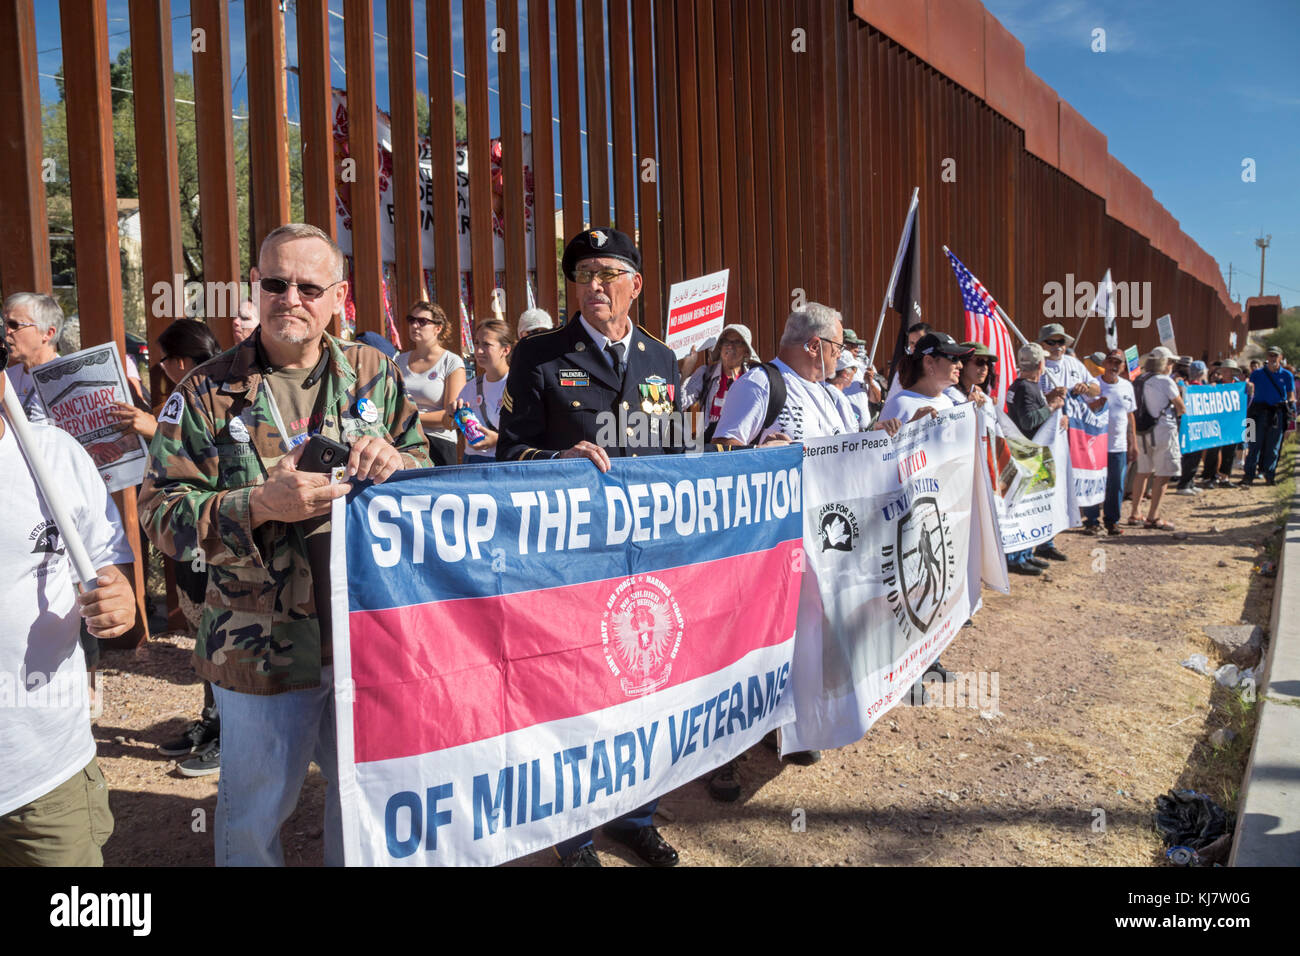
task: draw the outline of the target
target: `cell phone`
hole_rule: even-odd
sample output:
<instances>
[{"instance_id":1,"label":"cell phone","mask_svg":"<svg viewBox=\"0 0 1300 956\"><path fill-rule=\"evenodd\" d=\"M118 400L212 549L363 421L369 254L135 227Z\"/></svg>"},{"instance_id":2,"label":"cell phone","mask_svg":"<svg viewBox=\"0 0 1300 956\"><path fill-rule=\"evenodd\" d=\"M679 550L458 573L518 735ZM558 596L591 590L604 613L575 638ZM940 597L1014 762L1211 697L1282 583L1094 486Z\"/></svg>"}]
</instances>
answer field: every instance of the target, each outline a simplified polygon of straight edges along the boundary
<instances>
[{"instance_id":1,"label":"cell phone","mask_svg":"<svg viewBox=\"0 0 1300 956\"><path fill-rule=\"evenodd\" d=\"M300 471L329 474L334 468L347 464L350 454L349 446L324 436L317 434L311 437L297 466Z\"/></svg>"}]
</instances>

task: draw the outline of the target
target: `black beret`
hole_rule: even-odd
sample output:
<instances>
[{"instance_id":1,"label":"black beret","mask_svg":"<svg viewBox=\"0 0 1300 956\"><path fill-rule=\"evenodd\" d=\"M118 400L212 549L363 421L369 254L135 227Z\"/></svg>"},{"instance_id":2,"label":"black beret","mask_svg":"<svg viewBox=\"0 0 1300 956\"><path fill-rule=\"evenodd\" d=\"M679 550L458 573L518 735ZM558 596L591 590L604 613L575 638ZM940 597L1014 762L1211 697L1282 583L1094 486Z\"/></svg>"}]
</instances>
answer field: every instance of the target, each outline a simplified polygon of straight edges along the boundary
<instances>
[{"instance_id":1,"label":"black beret","mask_svg":"<svg viewBox=\"0 0 1300 956\"><path fill-rule=\"evenodd\" d=\"M619 259L630 264L638 274L641 270L641 256L633 240L624 233L608 228L586 230L579 234L566 245L562 260L562 269L565 276L572 282L576 264L586 259L602 257Z\"/></svg>"}]
</instances>

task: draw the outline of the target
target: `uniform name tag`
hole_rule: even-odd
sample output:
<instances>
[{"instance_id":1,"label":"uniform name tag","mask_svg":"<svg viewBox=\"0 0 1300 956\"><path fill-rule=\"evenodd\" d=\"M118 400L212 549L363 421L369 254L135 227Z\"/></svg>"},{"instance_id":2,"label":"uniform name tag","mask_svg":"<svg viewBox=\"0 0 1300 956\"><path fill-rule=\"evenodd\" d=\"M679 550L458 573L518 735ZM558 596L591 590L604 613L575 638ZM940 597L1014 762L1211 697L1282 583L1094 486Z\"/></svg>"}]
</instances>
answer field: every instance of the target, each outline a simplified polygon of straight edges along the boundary
<instances>
[{"instance_id":1,"label":"uniform name tag","mask_svg":"<svg viewBox=\"0 0 1300 956\"><path fill-rule=\"evenodd\" d=\"M587 372L579 370L559 370L559 385L568 387L587 386L590 384L590 377Z\"/></svg>"}]
</instances>

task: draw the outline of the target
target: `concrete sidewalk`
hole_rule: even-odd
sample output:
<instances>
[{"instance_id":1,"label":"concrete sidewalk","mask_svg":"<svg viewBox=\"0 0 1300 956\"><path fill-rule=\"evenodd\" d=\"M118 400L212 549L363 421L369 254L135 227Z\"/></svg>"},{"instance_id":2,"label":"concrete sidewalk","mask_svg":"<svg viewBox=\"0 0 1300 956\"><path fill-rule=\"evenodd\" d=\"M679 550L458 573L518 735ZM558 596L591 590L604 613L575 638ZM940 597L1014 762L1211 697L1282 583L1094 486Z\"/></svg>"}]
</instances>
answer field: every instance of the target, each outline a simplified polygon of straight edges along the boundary
<instances>
[{"instance_id":1,"label":"concrete sidewalk","mask_svg":"<svg viewBox=\"0 0 1300 956\"><path fill-rule=\"evenodd\" d=\"M1279 560L1270 630L1268 656L1259 681L1259 717L1256 736L1244 778L1233 847L1229 866L1300 866L1300 492L1293 497Z\"/></svg>"}]
</instances>

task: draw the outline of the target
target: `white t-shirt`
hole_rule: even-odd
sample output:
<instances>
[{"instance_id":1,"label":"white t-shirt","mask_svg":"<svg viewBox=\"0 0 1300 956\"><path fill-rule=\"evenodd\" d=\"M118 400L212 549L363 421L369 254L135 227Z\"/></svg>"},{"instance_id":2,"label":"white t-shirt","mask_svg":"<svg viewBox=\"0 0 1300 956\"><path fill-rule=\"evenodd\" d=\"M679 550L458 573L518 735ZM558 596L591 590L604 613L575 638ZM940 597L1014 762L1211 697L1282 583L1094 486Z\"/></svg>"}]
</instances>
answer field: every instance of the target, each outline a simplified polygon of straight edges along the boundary
<instances>
[{"instance_id":1,"label":"white t-shirt","mask_svg":"<svg viewBox=\"0 0 1300 956\"><path fill-rule=\"evenodd\" d=\"M1128 450L1127 442L1129 414L1136 411L1135 393L1131 383L1127 378L1121 375L1112 386L1103 377L1100 381L1103 397L1107 398L1108 424L1108 452L1124 452Z\"/></svg>"},{"instance_id":2,"label":"white t-shirt","mask_svg":"<svg viewBox=\"0 0 1300 956\"><path fill-rule=\"evenodd\" d=\"M5 369L10 381L8 387L13 389L30 422L35 423L49 422L49 417L37 391L34 379L30 372L21 364L14 364Z\"/></svg>"},{"instance_id":3,"label":"white t-shirt","mask_svg":"<svg viewBox=\"0 0 1300 956\"><path fill-rule=\"evenodd\" d=\"M1063 355L1061 359L1054 361L1050 359L1045 359L1045 369L1039 381L1040 388L1045 395L1054 388L1064 385L1068 394L1079 383L1091 383L1097 380L1080 360L1070 355Z\"/></svg>"},{"instance_id":4,"label":"white t-shirt","mask_svg":"<svg viewBox=\"0 0 1300 956\"><path fill-rule=\"evenodd\" d=\"M870 406L869 394L863 381L854 380L844 389L843 394L857 414L858 423L860 430L866 430L871 426L873 415Z\"/></svg>"},{"instance_id":5,"label":"white t-shirt","mask_svg":"<svg viewBox=\"0 0 1300 956\"><path fill-rule=\"evenodd\" d=\"M896 418L906 424L910 422L914 414L923 407L932 407L937 411L943 411L954 407L954 402L944 392L935 397L928 396L901 387L887 399L880 415L881 420Z\"/></svg>"},{"instance_id":6,"label":"white t-shirt","mask_svg":"<svg viewBox=\"0 0 1300 956\"><path fill-rule=\"evenodd\" d=\"M1175 397L1181 397L1181 392L1173 378L1167 374L1148 377L1143 383L1143 398L1149 415L1156 416L1160 425L1176 424L1176 415L1170 401Z\"/></svg>"},{"instance_id":7,"label":"white t-shirt","mask_svg":"<svg viewBox=\"0 0 1300 956\"><path fill-rule=\"evenodd\" d=\"M400 353L395 361L402 374L406 391L421 413L444 410L444 395L447 378L455 371L464 369L464 361L451 350L444 350L443 355L425 372L412 372L409 367L410 353ZM429 437L456 442L456 433L454 429L426 429L425 434Z\"/></svg>"},{"instance_id":8,"label":"white t-shirt","mask_svg":"<svg viewBox=\"0 0 1300 956\"><path fill-rule=\"evenodd\" d=\"M463 390L461 396L474 410L485 427L493 431L499 431L500 416L508 374L495 383L483 377L477 378ZM467 443L465 450L465 458L483 458L495 460L495 448L483 453L477 451ZM480 383L482 391L481 402L479 394Z\"/></svg>"},{"instance_id":9,"label":"white t-shirt","mask_svg":"<svg viewBox=\"0 0 1300 956\"><path fill-rule=\"evenodd\" d=\"M96 750L90 728L85 661L79 639L80 627L71 561L11 429L8 425L0 439L0 514L5 515L0 536L0 565L5 573L0 595L0 749L0 816L9 813L65 783L94 758ZM59 487L95 568L133 561L115 506L91 458L71 436L54 426L36 425L31 430L38 449L52 474L59 476Z\"/></svg>"},{"instance_id":10,"label":"white t-shirt","mask_svg":"<svg viewBox=\"0 0 1300 956\"><path fill-rule=\"evenodd\" d=\"M745 444L757 444L779 431L795 441L811 438L856 432L860 430L855 411L841 392L827 382L809 382L778 358L773 363L781 374L787 390L787 400L773 425L766 429L762 428L768 405L769 385L767 372L761 367L750 370L729 388L715 433L715 439L731 438Z\"/></svg>"}]
</instances>

